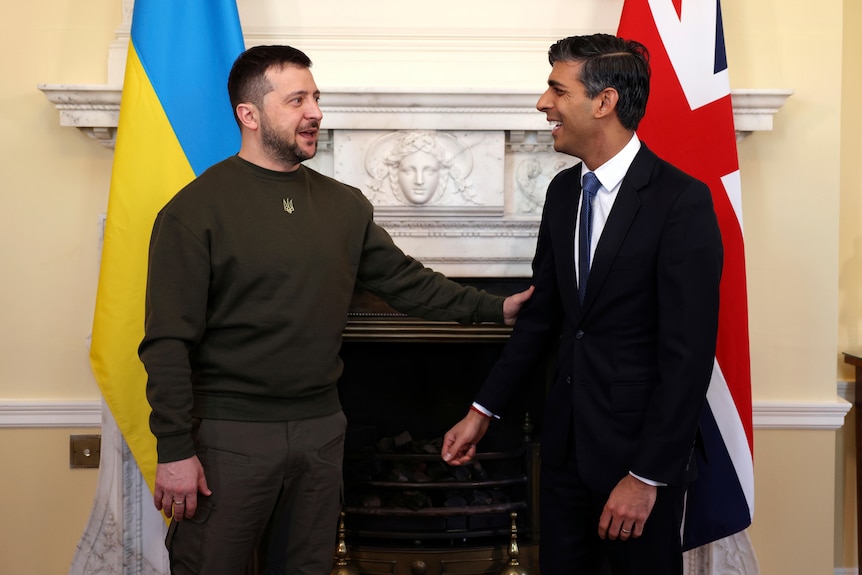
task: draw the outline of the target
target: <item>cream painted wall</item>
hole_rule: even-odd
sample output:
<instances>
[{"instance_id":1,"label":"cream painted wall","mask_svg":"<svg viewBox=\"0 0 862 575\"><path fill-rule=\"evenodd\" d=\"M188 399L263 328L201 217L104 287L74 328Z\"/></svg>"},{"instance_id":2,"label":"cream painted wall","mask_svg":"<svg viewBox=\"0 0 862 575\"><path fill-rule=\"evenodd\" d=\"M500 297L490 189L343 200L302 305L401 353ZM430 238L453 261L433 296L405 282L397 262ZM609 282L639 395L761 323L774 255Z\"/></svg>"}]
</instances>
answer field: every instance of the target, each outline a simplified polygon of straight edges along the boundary
<instances>
[{"instance_id":1,"label":"cream painted wall","mask_svg":"<svg viewBox=\"0 0 862 575\"><path fill-rule=\"evenodd\" d=\"M69 434L97 434L99 429L1 429L0 434L0 459L3 471L0 475L0 491L2 495L2 518L0 522L0 571L5 575L59 575L67 573L92 507L98 469L69 469Z\"/></svg>"},{"instance_id":2,"label":"cream painted wall","mask_svg":"<svg viewBox=\"0 0 862 575\"><path fill-rule=\"evenodd\" d=\"M842 106L839 237L839 318L838 329L839 351L862 352L862 172L859 168L862 163L862 108L858 105L862 100L862 39L858 33L862 22L862 3L849 0L845 2L843 27ZM858 413L853 410L847 419L846 426L840 436L837 468L840 473L837 478L836 526L842 536L836 540L836 565L857 565L856 544L857 540L856 509L856 458L857 444L854 431ZM853 367L839 359L840 379L853 381L855 377Z\"/></svg>"},{"instance_id":3,"label":"cream painted wall","mask_svg":"<svg viewBox=\"0 0 862 575\"><path fill-rule=\"evenodd\" d=\"M755 88L780 87L795 90L776 119L775 132L750 136L739 148L742 181L749 290L752 373L755 399L796 399L835 398L836 374L838 266L837 259L840 170L842 3L837 0L818 1L817 11L802 3L739 0L724 3L732 85Z\"/></svg>"},{"instance_id":4,"label":"cream painted wall","mask_svg":"<svg viewBox=\"0 0 862 575\"><path fill-rule=\"evenodd\" d=\"M842 346L859 343L862 194L859 96L860 44L841 32L858 30L862 16L854 0L822 0L815 5L768 0L726 0L722 1L732 88L788 88L796 91L775 118L775 131L751 135L740 146L748 273L754 400L832 401L837 376L850 377L838 360ZM60 128L55 109L36 88L37 82L105 84L108 47L121 20L121 0L35 0L4 4L0 11L0 123L5 136L0 142L0 191L7 214L0 229L0 268L5 271L0 287L0 399L98 400L86 353L96 286L99 215L106 207L112 153L72 128ZM350 15L339 0L304 3L239 0L242 13L264 10L263 17L306 30L302 45L313 58L320 87L360 85L479 87L542 91L548 68L538 36L550 41L572 32L614 31L622 0L539 0L528 3L505 0L516 12L499 10L500 2L447 0L412 6L408 15L400 1L370 0ZM750 533L764 574L807 575L855 565L854 539L845 532L850 521L836 519L836 448L834 432L803 430L761 430L755 433L756 517ZM0 430L0 490L4 512L0 530L0 561L15 566L14 575L41 575L65 572L85 523L96 481L94 471L68 470L68 429ZM437 31L421 57L387 54L368 39L375 34L408 35L411 30ZM473 47L461 34L474 26L487 32L485 45L523 31L523 52L503 55ZM453 54L440 49L449 33L463 56L453 71L445 68ZM33 549L33 541L48 540L58 559ZM266 40L260 29L244 28L257 44ZM331 43L332 26L338 30L344 46ZM840 501L845 495L844 473L837 480ZM379 66L388 57L399 72ZM328 31L329 41L307 32ZM37 513L23 505L38 500ZM510 57L511 68L496 65ZM805 169L816 165L821 177Z\"/></svg>"},{"instance_id":5,"label":"cream painted wall","mask_svg":"<svg viewBox=\"0 0 862 575\"><path fill-rule=\"evenodd\" d=\"M842 72L842 100L841 161L840 182L841 188L839 230L839 342L840 350L854 350L862 353L862 172L859 168L862 163L862 69L862 38L858 32L862 23L862 3L848 0L844 8L844 58ZM855 378L852 366L840 362L842 379L851 380Z\"/></svg>"},{"instance_id":6,"label":"cream painted wall","mask_svg":"<svg viewBox=\"0 0 862 575\"><path fill-rule=\"evenodd\" d=\"M427 87L482 89L535 90L538 96L543 90L548 74L547 47L562 36L602 30L615 31L623 0L541 0L537 2L518 0L439 0L432 2L405 2L401 0L376 0L364 3L362 10L345 10L343 0L321 0L314 2L262 2L258 0L237 0L248 44L270 43L275 29L281 38L292 38L291 43L309 54L314 64L315 79L324 92L320 103L325 104L325 87L366 86L421 89ZM273 22L285 23L274 27Z\"/></svg>"},{"instance_id":7,"label":"cream painted wall","mask_svg":"<svg viewBox=\"0 0 862 575\"><path fill-rule=\"evenodd\" d=\"M833 572L833 530L831 517L834 499L831 483L834 458L834 431L764 430L756 433L755 481L756 515L750 534L763 575L825 575Z\"/></svg>"},{"instance_id":8,"label":"cream painted wall","mask_svg":"<svg viewBox=\"0 0 862 575\"><path fill-rule=\"evenodd\" d=\"M851 99L842 108L843 57L850 52L841 31L852 27L841 1L819 2L815 11L810 4L773 1L722 1L732 86L754 88L781 87L795 90L776 118L775 131L747 138L739 148L743 192L749 297L754 400L827 400L834 397L838 370L839 266L839 212L844 202L841 130ZM829 513L844 515L844 461L829 465L836 457L836 434L811 431L760 431L755 434L756 507L754 524L750 531L764 573L826 573L828 567L851 567L856 565L852 520L825 517ZM842 289L860 290L862 279L858 276L848 284L842 276ZM842 475L836 479L832 469L841 469Z\"/></svg>"},{"instance_id":9,"label":"cream painted wall","mask_svg":"<svg viewBox=\"0 0 862 575\"><path fill-rule=\"evenodd\" d=\"M0 130L0 199L4 213L0 230L0 369L0 400L97 400L99 395L87 359L87 340L91 325L98 266L98 216L105 210L112 154L74 129L60 127L56 110L36 87L39 82L105 83L107 75L106 50L120 21L120 4L115 0L29 0L25 2L4 2L0 8ZM0 571L12 575L59 575L67 572L90 512L98 470L69 468L69 434L97 433L99 429L0 429Z\"/></svg>"},{"instance_id":10,"label":"cream painted wall","mask_svg":"<svg viewBox=\"0 0 862 575\"><path fill-rule=\"evenodd\" d=\"M0 141L0 189L6 214L0 232L0 265L6 281L0 282L0 301L3 307L0 342L0 388L4 397L79 399L96 397L98 392L90 371L86 350L92 317L98 266L98 215L105 211L112 154L74 129L60 128L56 111L36 86L40 82L104 83L107 75L106 51L120 18L120 4L114 0L96 0L82 3L71 0L38 0L4 3L0 17L0 67L3 71L0 123L4 136Z\"/></svg>"}]
</instances>

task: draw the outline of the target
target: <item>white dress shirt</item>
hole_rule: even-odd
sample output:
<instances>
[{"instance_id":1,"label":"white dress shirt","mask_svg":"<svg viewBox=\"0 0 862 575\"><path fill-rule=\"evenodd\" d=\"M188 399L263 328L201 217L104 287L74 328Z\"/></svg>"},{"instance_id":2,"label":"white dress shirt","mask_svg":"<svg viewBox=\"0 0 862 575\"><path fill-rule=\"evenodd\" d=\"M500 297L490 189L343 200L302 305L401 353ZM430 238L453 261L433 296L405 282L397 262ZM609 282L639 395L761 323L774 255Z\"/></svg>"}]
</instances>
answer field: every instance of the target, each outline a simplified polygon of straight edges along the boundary
<instances>
[{"instance_id":1,"label":"white dress shirt","mask_svg":"<svg viewBox=\"0 0 862 575\"><path fill-rule=\"evenodd\" d=\"M592 262L598 242L619 191L623 179L640 148L640 141L635 133L623 149L609 160L593 171L601 185L593 202L593 218L590 251L590 261ZM574 252L576 276L579 276L579 218L576 218L575 229L575 247ZM586 165L582 163L581 174L581 181L589 170ZM583 197L582 193L578 206L578 213L580 213Z\"/></svg>"}]
</instances>

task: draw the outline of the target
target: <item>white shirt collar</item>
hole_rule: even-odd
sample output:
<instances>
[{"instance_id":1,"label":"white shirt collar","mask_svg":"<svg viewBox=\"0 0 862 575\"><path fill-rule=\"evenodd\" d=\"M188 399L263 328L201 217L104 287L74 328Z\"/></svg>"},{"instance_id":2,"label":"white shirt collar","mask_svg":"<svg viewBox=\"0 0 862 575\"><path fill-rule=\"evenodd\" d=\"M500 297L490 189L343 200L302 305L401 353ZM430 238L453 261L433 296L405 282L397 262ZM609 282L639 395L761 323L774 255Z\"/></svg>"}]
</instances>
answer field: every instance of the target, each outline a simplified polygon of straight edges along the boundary
<instances>
[{"instance_id":1,"label":"white shirt collar","mask_svg":"<svg viewBox=\"0 0 862 575\"><path fill-rule=\"evenodd\" d=\"M629 142L614 156L609 160L597 168L594 172L602 185L606 190L613 191L619 186L639 150L641 145L637 134L634 132ZM585 174L590 171L585 164L582 164L581 177Z\"/></svg>"}]
</instances>

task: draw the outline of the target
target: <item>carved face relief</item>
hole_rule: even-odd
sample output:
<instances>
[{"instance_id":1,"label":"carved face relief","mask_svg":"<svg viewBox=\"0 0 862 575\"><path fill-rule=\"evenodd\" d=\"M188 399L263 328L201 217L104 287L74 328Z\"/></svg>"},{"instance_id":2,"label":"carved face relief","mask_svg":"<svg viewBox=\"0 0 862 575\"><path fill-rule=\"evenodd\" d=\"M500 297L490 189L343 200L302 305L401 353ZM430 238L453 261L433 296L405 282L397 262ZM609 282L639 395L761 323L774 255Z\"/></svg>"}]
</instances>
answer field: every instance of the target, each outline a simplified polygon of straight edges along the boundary
<instances>
[{"instance_id":1,"label":"carved face relief","mask_svg":"<svg viewBox=\"0 0 862 575\"><path fill-rule=\"evenodd\" d=\"M404 214L419 215L430 215L484 204L473 183L474 154L478 151L482 160L480 176L487 179L489 173L502 173L502 158L497 158L497 152L502 146L502 132L488 135L483 132L447 132L431 130L400 130L384 132L363 132L343 139L338 145L345 151L360 152L365 173L370 178L366 180L363 192L381 213L403 209ZM351 160L346 160L336 168L343 169L344 181L356 180L350 173ZM492 190L502 190L502 182L488 186ZM493 162L500 162L499 170L493 171Z\"/></svg>"},{"instance_id":2,"label":"carved face relief","mask_svg":"<svg viewBox=\"0 0 862 575\"><path fill-rule=\"evenodd\" d=\"M397 180L402 194L409 201L415 204L425 204L433 197L438 188L440 180L440 163L432 154L419 150L402 158L397 167Z\"/></svg>"}]
</instances>

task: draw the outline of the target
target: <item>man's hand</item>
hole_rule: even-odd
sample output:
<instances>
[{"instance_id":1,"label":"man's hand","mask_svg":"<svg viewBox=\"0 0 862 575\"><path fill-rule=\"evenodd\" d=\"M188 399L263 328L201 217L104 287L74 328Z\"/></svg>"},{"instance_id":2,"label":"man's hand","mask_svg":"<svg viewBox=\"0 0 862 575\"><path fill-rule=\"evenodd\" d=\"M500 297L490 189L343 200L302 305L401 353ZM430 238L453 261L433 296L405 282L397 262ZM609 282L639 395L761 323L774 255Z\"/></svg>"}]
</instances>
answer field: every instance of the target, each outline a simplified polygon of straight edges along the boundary
<instances>
[{"instance_id":1,"label":"man's hand","mask_svg":"<svg viewBox=\"0 0 862 575\"><path fill-rule=\"evenodd\" d=\"M444 436L441 456L444 461L455 467L469 462L475 456L476 444L484 435L490 423L490 417L477 412L471 409L465 417L448 431Z\"/></svg>"},{"instance_id":2,"label":"man's hand","mask_svg":"<svg viewBox=\"0 0 862 575\"><path fill-rule=\"evenodd\" d=\"M599 522L598 533L602 539L623 540L640 537L643 532L644 526L654 506L657 495L657 487L645 483L630 475L626 475L617 485L611 493L605 505Z\"/></svg>"},{"instance_id":3,"label":"man's hand","mask_svg":"<svg viewBox=\"0 0 862 575\"><path fill-rule=\"evenodd\" d=\"M530 286L528 289L522 292L511 295L504 300L503 307L503 312L505 325L514 325L518 314L522 306L532 295L534 290L534 286Z\"/></svg>"},{"instance_id":4,"label":"man's hand","mask_svg":"<svg viewBox=\"0 0 862 575\"><path fill-rule=\"evenodd\" d=\"M212 494L208 487L202 466L197 456L186 459L167 463L157 464L154 494L154 503L157 510L163 511L166 517L179 521L194 516L197 506L197 492L207 496Z\"/></svg>"}]
</instances>

